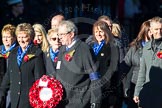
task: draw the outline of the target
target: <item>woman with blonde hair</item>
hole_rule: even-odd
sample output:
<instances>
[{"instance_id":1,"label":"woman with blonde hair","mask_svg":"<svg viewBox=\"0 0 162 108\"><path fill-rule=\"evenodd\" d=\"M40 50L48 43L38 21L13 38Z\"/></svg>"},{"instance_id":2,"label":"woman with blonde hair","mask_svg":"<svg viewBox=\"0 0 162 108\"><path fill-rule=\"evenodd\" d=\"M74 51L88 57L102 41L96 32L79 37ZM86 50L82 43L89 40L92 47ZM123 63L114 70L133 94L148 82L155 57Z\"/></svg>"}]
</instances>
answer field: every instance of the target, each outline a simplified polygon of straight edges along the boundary
<instances>
[{"instance_id":1,"label":"woman with blonde hair","mask_svg":"<svg viewBox=\"0 0 162 108\"><path fill-rule=\"evenodd\" d=\"M0 69L0 83L1 83L4 76L7 70L8 64L8 57L10 53L17 45L15 32L16 28L15 26L10 24L5 24L7 25L4 25L1 33L2 35L2 39L3 45L0 46L0 66L1 64ZM5 101L5 99L3 99L4 103L1 103L0 107L2 108L5 107L5 103L6 101L6 108L10 107L9 106L10 100L10 91L8 91L7 100Z\"/></svg>"},{"instance_id":2,"label":"woman with blonde hair","mask_svg":"<svg viewBox=\"0 0 162 108\"><path fill-rule=\"evenodd\" d=\"M48 43L46 35L47 35L45 28L40 24L34 24L33 26L35 33L34 40L34 44L36 44L40 45L43 52L45 52L45 51L48 47Z\"/></svg>"},{"instance_id":3,"label":"woman with blonde hair","mask_svg":"<svg viewBox=\"0 0 162 108\"><path fill-rule=\"evenodd\" d=\"M61 45L59 38L58 34L57 36L57 31L59 30L55 29L51 29L49 30L48 31L47 37L48 39L49 45L44 53L44 62L46 69L47 75L54 75L56 70L55 69L57 61L57 56L59 52L59 49Z\"/></svg>"},{"instance_id":4,"label":"woman with blonde hair","mask_svg":"<svg viewBox=\"0 0 162 108\"><path fill-rule=\"evenodd\" d=\"M119 48L120 58L120 64L122 62L128 50L128 49L124 44L124 40L123 42L122 35L121 26L117 23L113 23L112 26L112 31L111 31L114 37L115 41L115 42Z\"/></svg>"},{"instance_id":5,"label":"woman with blonde hair","mask_svg":"<svg viewBox=\"0 0 162 108\"><path fill-rule=\"evenodd\" d=\"M121 38L122 34L120 25L116 23L113 23L112 26L112 34L116 37Z\"/></svg>"},{"instance_id":6,"label":"woman with blonde hair","mask_svg":"<svg viewBox=\"0 0 162 108\"><path fill-rule=\"evenodd\" d=\"M43 53L41 49L37 46L33 45L32 41L33 41L34 34L34 30L30 24L28 23L21 23L16 27L16 31L15 31L17 39L17 41L19 44L19 46L18 46L12 50L8 58L8 65L7 70L3 78L0 88L0 103L3 99L9 88L11 92L11 108L31 108L29 100L29 91L33 84L36 80L42 77L42 75L46 74L45 71L44 63L43 58Z\"/></svg>"}]
</instances>

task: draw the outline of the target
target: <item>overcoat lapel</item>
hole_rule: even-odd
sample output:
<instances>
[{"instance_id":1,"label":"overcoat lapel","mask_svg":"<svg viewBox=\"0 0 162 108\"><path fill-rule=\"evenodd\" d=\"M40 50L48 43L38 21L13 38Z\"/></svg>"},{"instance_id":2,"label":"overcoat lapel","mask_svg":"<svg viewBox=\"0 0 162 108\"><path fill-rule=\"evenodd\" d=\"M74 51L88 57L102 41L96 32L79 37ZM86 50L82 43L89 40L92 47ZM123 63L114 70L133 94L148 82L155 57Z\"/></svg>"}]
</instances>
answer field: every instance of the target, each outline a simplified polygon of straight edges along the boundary
<instances>
[{"instance_id":1,"label":"overcoat lapel","mask_svg":"<svg viewBox=\"0 0 162 108\"><path fill-rule=\"evenodd\" d=\"M162 50L162 43L159 43L161 44L157 47L159 52L160 51Z\"/></svg>"},{"instance_id":2,"label":"overcoat lapel","mask_svg":"<svg viewBox=\"0 0 162 108\"><path fill-rule=\"evenodd\" d=\"M51 66L48 68L51 68L47 70L50 70L50 72L55 72L56 71L54 65L53 61L51 60L49 52L47 52L45 53L46 59L46 66ZM48 72L47 71L47 73L48 73Z\"/></svg>"},{"instance_id":3,"label":"overcoat lapel","mask_svg":"<svg viewBox=\"0 0 162 108\"><path fill-rule=\"evenodd\" d=\"M36 56L37 56L35 51L37 50L34 48L38 48L37 47L33 47L33 46L32 44L24 56L31 54L32 54ZM24 57L23 56L22 62L20 66L25 65L23 64L28 63L24 61ZM32 59L35 57L31 58Z\"/></svg>"},{"instance_id":4,"label":"overcoat lapel","mask_svg":"<svg viewBox=\"0 0 162 108\"><path fill-rule=\"evenodd\" d=\"M13 64L11 65L15 65L12 67L14 67L16 71L17 69L19 73L20 69L17 62L17 56L13 56L15 57L11 58L10 58L12 62L13 60ZM17 55L17 53L18 47L17 46L17 50L16 50L12 53L16 53L13 55ZM9 63L8 65L10 65Z\"/></svg>"},{"instance_id":5,"label":"overcoat lapel","mask_svg":"<svg viewBox=\"0 0 162 108\"><path fill-rule=\"evenodd\" d=\"M74 50L80 45L81 41L82 40L77 40L75 44L74 44L67 52L65 47L64 49L66 52L67 53L73 50Z\"/></svg>"},{"instance_id":6,"label":"overcoat lapel","mask_svg":"<svg viewBox=\"0 0 162 108\"><path fill-rule=\"evenodd\" d=\"M62 50L63 54L62 52L63 56L62 54L60 61L61 60L64 65L66 65L66 67L75 73L77 72L81 72L81 69L80 68L76 68L78 67L75 60L73 60L77 58L78 57L74 57L75 55L76 50L77 52L76 48L77 50L77 46L78 48L81 42L81 40L77 40L75 44L67 51L66 50L66 49L65 45L63 49L62 47ZM70 53L68 52L72 51L75 50L72 60L70 61L66 61L65 58L65 54ZM74 72L74 70L75 70L75 71Z\"/></svg>"}]
</instances>

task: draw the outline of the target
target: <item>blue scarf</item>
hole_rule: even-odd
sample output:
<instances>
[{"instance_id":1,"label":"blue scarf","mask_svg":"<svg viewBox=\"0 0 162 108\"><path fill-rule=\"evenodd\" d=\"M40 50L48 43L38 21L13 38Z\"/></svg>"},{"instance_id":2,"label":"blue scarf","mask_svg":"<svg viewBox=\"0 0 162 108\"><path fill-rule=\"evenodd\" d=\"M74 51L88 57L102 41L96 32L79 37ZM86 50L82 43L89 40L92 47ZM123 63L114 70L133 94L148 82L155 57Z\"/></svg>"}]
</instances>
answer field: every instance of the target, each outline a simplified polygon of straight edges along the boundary
<instances>
[{"instance_id":1,"label":"blue scarf","mask_svg":"<svg viewBox=\"0 0 162 108\"><path fill-rule=\"evenodd\" d=\"M4 46L3 44L2 49L2 50L1 54L5 54L9 52L16 46L16 42L14 42L7 51Z\"/></svg>"},{"instance_id":2,"label":"blue scarf","mask_svg":"<svg viewBox=\"0 0 162 108\"><path fill-rule=\"evenodd\" d=\"M96 56L98 54L102 47L105 43L105 41L103 39L100 44L96 43L94 43L93 47L92 47L95 54Z\"/></svg>"},{"instance_id":3,"label":"blue scarf","mask_svg":"<svg viewBox=\"0 0 162 108\"><path fill-rule=\"evenodd\" d=\"M146 41L142 41L141 43L143 48L144 47L146 43Z\"/></svg>"},{"instance_id":4,"label":"blue scarf","mask_svg":"<svg viewBox=\"0 0 162 108\"><path fill-rule=\"evenodd\" d=\"M21 65L22 61L23 58L26 53L31 45L28 45L24 52L22 50L20 46L19 47L17 53L17 62L19 66Z\"/></svg>"},{"instance_id":5,"label":"blue scarf","mask_svg":"<svg viewBox=\"0 0 162 108\"><path fill-rule=\"evenodd\" d=\"M57 57L57 56L59 52L59 51L58 49L55 53L52 49L51 47L50 50L50 56L52 61L54 62L55 57Z\"/></svg>"}]
</instances>

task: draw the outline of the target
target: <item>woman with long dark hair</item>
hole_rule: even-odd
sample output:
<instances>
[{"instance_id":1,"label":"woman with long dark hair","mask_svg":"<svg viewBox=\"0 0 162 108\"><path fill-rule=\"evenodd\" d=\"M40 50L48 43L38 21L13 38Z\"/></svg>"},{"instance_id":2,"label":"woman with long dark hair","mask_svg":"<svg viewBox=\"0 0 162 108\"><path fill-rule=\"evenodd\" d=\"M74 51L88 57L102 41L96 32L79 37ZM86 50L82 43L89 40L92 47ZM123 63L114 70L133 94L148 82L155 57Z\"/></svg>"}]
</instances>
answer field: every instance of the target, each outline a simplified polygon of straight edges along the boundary
<instances>
[{"instance_id":1,"label":"woman with long dark hair","mask_svg":"<svg viewBox=\"0 0 162 108\"><path fill-rule=\"evenodd\" d=\"M138 106L133 100L133 98L135 86L137 82L138 75L140 67L140 59L142 56L142 50L146 43L152 38L151 35L152 35L150 31L150 21L146 21L142 23L140 30L137 37L130 43L130 47L127 54L126 55L122 63L122 67L120 68L124 69L125 65L129 67L129 70L122 70L126 72L124 73L128 73L126 77L125 77L123 82L124 88L124 93L125 95L128 99L128 108L138 108Z\"/></svg>"},{"instance_id":2,"label":"woman with long dark hair","mask_svg":"<svg viewBox=\"0 0 162 108\"><path fill-rule=\"evenodd\" d=\"M117 101L116 93L117 77L116 77L118 69L119 57L119 52L118 48L115 43L113 36L107 23L103 21L98 21L94 23L93 28L93 37L94 41L93 42L90 46L92 47L93 51L94 58L96 59L96 64L98 64L98 72L100 72L101 76L101 80L100 80L102 88L102 103L101 107L103 108L107 108L111 106L115 106L115 105Z\"/></svg>"}]
</instances>

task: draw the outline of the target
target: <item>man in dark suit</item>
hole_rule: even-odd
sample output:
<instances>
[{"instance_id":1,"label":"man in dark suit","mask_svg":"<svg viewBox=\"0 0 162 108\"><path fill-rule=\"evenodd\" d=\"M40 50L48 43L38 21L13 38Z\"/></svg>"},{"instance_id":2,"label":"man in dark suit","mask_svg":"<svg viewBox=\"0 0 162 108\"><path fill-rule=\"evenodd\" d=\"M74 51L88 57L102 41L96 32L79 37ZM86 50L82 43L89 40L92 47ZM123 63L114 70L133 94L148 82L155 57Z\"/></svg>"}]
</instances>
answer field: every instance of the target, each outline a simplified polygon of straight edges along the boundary
<instances>
[{"instance_id":1,"label":"man in dark suit","mask_svg":"<svg viewBox=\"0 0 162 108\"><path fill-rule=\"evenodd\" d=\"M73 22L69 21L62 21L59 26L58 29L58 34L61 42L63 46L61 47L59 52L58 59L56 67L56 79L60 80L63 85L64 89L64 92L63 99L59 105L58 104L58 108L91 108L100 108L101 92L100 86L101 86L98 82L100 78L99 77L99 73L95 70L97 70L95 63L93 61L88 45L83 42L76 37L77 33L77 29Z\"/></svg>"}]
</instances>

